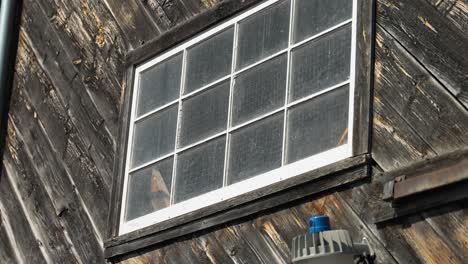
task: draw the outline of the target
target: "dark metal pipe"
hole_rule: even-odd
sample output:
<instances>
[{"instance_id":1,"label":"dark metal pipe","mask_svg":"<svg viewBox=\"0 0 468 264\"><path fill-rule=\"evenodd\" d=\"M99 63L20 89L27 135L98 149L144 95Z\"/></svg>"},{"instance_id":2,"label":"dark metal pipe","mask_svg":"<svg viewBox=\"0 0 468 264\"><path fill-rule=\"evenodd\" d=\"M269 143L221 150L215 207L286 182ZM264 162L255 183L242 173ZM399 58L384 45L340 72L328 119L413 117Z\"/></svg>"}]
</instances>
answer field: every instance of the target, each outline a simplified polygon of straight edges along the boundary
<instances>
[{"instance_id":1,"label":"dark metal pipe","mask_svg":"<svg viewBox=\"0 0 468 264\"><path fill-rule=\"evenodd\" d=\"M5 134L6 130L7 113L10 95L10 91L13 79L13 71L16 54L18 37L18 25L20 20L19 17L22 0L0 0L0 109L1 119L0 123L1 143L1 150L3 150L4 139L3 135Z\"/></svg>"}]
</instances>

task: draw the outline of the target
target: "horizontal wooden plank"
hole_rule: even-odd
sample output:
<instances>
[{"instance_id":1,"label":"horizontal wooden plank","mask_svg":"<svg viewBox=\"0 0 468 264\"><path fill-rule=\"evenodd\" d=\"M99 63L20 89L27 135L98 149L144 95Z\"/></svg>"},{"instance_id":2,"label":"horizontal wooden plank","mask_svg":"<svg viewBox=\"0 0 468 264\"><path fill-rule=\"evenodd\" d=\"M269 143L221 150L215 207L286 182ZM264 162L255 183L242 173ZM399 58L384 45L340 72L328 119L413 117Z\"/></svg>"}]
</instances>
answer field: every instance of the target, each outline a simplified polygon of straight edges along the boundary
<instances>
[{"instance_id":1,"label":"horizontal wooden plank","mask_svg":"<svg viewBox=\"0 0 468 264\"><path fill-rule=\"evenodd\" d=\"M451 165L458 162L462 161L467 158L468 152L468 147L463 147L462 149L425 159L417 160L411 164L406 166L402 166L397 169L392 170L385 172L385 177L393 179L397 177L402 176L412 177L418 174L438 168L444 165Z\"/></svg>"},{"instance_id":2,"label":"horizontal wooden plank","mask_svg":"<svg viewBox=\"0 0 468 264\"><path fill-rule=\"evenodd\" d=\"M466 191L468 188L468 182L466 181L434 190L428 195L422 194L411 196L411 199L404 202L399 202L392 208L387 208L386 210L382 210L375 218L375 223L382 224L409 215L423 212L429 209L439 207L439 206L463 200L468 198L468 194Z\"/></svg>"},{"instance_id":3,"label":"horizontal wooden plank","mask_svg":"<svg viewBox=\"0 0 468 264\"><path fill-rule=\"evenodd\" d=\"M335 187L347 184L354 181L367 178L369 175L370 167L368 164L370 158L366 155L348 159L332 165L327 166L311 172L305 175L299 176L271 186L227 201L205 209L176 218L174 222L163 223L122 236L109 240L105 244L106 249L105 252L107 258L127 253L140 248L159 243L184 235L211 227L246 216L308 196Z\"/></svg>"},{"instance_id":4,"label":"horizontal wooden plank","mask_svg":"<svg viewBox=\"0 0 468 264\"><path fill-rule=\"evenodd\" d=\"M460 151L447 157L447 155L441 156L436 159L426 160L424 163L417 167L412 164L412 168L408 168L402 175L405 175L405 179L395 183L394 188L393 200L405 199L411 196L426 192L451 184L455 184L468 179L468 147L466 150Z\"/></svg>"}]
</instances>

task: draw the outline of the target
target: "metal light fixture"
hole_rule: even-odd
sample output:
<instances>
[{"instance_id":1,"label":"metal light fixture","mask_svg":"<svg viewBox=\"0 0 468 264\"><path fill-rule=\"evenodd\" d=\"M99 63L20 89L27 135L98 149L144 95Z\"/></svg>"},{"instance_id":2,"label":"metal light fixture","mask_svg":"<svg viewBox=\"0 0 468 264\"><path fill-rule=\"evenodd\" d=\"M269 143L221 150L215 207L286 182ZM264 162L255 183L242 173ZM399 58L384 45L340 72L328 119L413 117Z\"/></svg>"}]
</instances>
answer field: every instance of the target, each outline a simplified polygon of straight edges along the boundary
<instances>
[{"instance_id":1,"label":"metal light fixture","mask_svg":"<svg viewBox=\"0 0 468 264\"><path fill-rule=\"evenodd\" d=\"M361 243L354 243L348 231L346 230L330 230L329 218L326 216L316 216L309 219L309 234L300 235L293 239L292 250L292 263L297 264L343 264L366 263L372 263L375 258L375 253L365 237Z\"/></svg>"}]
</instances>

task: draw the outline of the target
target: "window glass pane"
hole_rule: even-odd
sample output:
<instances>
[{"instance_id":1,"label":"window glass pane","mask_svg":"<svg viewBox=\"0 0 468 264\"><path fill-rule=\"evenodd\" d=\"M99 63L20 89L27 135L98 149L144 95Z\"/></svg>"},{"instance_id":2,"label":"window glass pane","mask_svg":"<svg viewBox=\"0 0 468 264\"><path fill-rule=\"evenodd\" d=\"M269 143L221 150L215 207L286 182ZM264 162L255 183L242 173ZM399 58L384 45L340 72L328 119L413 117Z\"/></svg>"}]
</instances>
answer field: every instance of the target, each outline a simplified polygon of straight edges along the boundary
<instances>
[{"instance_id":1,"label":"window glass pane","mask_svg":"<svg viewBox=\"0 0 468 264\"><path fill-rule=\"evenodd\" d=\"M296 43L319 33L344 21L350 19L352 16L352 4L353 0L295 0L295 18L293 34L294 36L294 43Z\"/></svg>"},{"instance_id":2,"label":"window glass pane","mask_svg":"<svg viewBox=\"0 0 468 264\"><path fill-rule=\"evenodd\" d=\"M128 185L128 194L126 210L126 220L128 221L169 206L172 176L173 158L169 158L133 173L129 176Z\"/></svg>"},{"instance_id":3,"label":"window glass pane","mask_svg":"<svg viewBox=\"0 0 468 264\"><path fill-rule=\"evenodd\" d=\"M230 140L230 146L231 146L229 159L228 184L235 183L281 166L283 133L283 112L253 124L234 132Z\"/></svg>"},{"instance_id":4,"label":"window glass pane","mask_svg":"<svg viewBox=\"0 0 468 264\"><path fill-rule=\"evenodd\" d=\"M290 6L290 1L282 1L282 2L271 7L246 19L239 23L238 51L237 64L237 70L246 66L288 47L289 28Z\"/></svg>"},{"instance_id":5,"label":"window glass pane","mask_svg":"<svg viewBox=\"0 0 468 264\"><path fill-rule=\"evenodd\" d=\"M156 65L140 74L137 110L137 117L164 105L178 98L180 86L182 63L182 55L180 54Z\"/></svg>"},{"instance_id":6,"label":"window glass pane","mask_svg":"<svg viewBox=\"0 0 468 264\"><path fill-rule=\"evenodd\" d=\"M290 163L319 153L347 143L347 137L349 98L348 86L336 89L311 100L294 107L289 111L288 116L287 162Z\"/></svg>"},{"instance_id":7,"label":"window glass pane","mask_svg":"<svg viewBox=\"0 0 468 264\"><path fill-rule=\"evenodd\" d=\"M180 202L208 192L222 187L223 183L223 173L225 150L225 138L224 136L184 152L178 156L177 165L175 191L175 203Z\"/></svg>"},{"instance_id":8,"label":"window glass pane","mask_svg":"<svg viewBox=\"0 0 468 264\"><path fill-rule=\"evenodd\" d=\"M180 139L180 145L183 146L189 145L203 139L222 131L226 130L228 113L230 81L227 81L195 96L186 100L182 106L182 123Z\"/></svg>"},{"instance_id":9,"label":"window glass pane","mask_svg":"<svg viewBox=\"0 0 468 264\"><path fill-rule=\"evenodd\" d=\"M351 34L351 26L346 26L336 31L335 31L294 50L292 54L291 71L291 78L290 101L293 101L327 88L349 79L350 72Z\"/></svg>"},{"instance_id":10,"label":"window glass pane","mask_svg":"<svg viewBox=\"0 0 468 264\"><path fill-rule=\"evenodd\" d=\"M286 84L287 62L286 54L264 63L252 69L242 73L235 79L235 84L233 94L233 113L232 120L234 126L279 108L284 105Z\"/></svg>"},{"instance_id":11,"label":"window glass pane","mask_svg":"<svg viewBox=\"0 0 468 264\"><path fill-rule=\"evenodd\" d=\"M232 27L198 44L194 47L189 49L187 55L187 70L186 77L185 94L189 93L231 73L232 59L233 37L233 29Z\"/></svg>"},{"instance_id":12,"label":"window glass pane","mask_svg":"<svg viewBox=\"0 0 468 264\"><path fill-rule=\"evenodd\" d=\"M176 132L177 114L178 107L175 105L166 110L159 112L136 123L135 126L132 154L132 168L136 167L150 161L162 156L168 154L174 150L175 136Z\"/></svg>"}]
</instances>

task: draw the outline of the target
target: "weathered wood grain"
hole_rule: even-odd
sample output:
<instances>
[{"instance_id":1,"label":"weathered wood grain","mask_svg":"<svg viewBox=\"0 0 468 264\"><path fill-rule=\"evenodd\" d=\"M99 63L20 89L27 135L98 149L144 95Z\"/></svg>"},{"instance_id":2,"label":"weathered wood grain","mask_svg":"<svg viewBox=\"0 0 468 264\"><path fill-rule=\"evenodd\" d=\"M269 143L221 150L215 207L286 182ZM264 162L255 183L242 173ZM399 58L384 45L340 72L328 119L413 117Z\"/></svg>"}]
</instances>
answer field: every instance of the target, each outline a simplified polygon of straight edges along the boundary
<instances>
[{"instance_id":1,"label":"weathered wood grain","mask_svg":"<svg viewBox=\"0 0 468 264\"><path fill-rule=\"evenodd\" d=\"M7 234L6 225L5 221L2 216L0 211L0 262L3 263L14 263L19 261L18 257L15 253L15 250L10 240L11 238L9 234Z\"/></svg>"},{"instance_id":2,"label":"weathered wood grain","mask_svg":"<svg viewBox=\"0 0 468 264\"><path fill-rule=\"evenodd\" d=\"M160 0L149 0L145 1L139 2L150 15L154 19L155 23L161 29L161 32L166 31L172 27L179 24L204 11L214 6L215 4L220 2L219 0L203 1L193 1L171 0L162 1Z\"/></svg>"},{"instance_id":3,"label":"weathered wood grain","mask_svg":"<svg viewBox=\"0 0 468 264\"><path fill-rule=\"evenodd\" d=\"M468 144L468 112L457 101L436 79L383 28L379 27L377 38L376 60L375 71L375 99L387 104L405 120L408 127L414 130L427 145L438 154L450 152Z\"/></svg>"},{"instance_id":4,"label":"weathered wood grain","mask_svg":"<svg viewBox=\"0 0 468 264\"><path fill-rule=\"evenodd\" d=\"M435 8L436 8L440 15L447 19L450 23L456 27L461 31L464 32L468 26L468 2L465 0L425 0L428 2Z\"/></svg>"},{"instance_id":5,"label":"weathered wood grain","mask_svg":"<svg viewBox=\"0 0 468 264\"><path fill-rule=\"evenodd\" d=\"M118 123L118 103L121 90L122 71L123 55L126 50L124 41L119 31L119 27L109 13L102 1L66 1L38 0L37 2L49 19L49 26L57 35L57 40L50 39L50 41L60 41L62 45L61 52L65 52L70 59L67 63L75 65L76 72L76 78L82 80L87 94L91 99L97 110L103 119L111 135L116 138ZM40 51L39 47L35 49Z\"/></svg>"},{"instance_id":6,"label":"weathered wood grain","mask_svg":"<svg viewBox=\"0 0 468 264\"><path fill-rule=\"evenodd\" d=\"M460 56L460 52L468 50L468 36L466 32L466 27L462 30L455 26L435 9L431 4L424 0L401 1L379 0L377 22L391 34L397 38L414 57L424 65L424 67L456 97L466 110L468 106L468 79L466 78L468 66L468 62L465 56ZM466 1L459 1L459 3L466 12Z\"/></svg>"},{"instance_id":7,"label":"weathered wood grain","mask_svg":"<svg viewBox=\"0 0 468 264\"><path fill-rule=\"evenodd\" d=\"M442 240L446 244L450 247L455 254L465 262L468 261L468 243L466 239L468 235L468 216L467 201L466 200L456 204L442 208L438 208L422 213L427 222Z\"/></svg>"},{"instance_id":8,"label":"weathered wood grain","mask_svg":"<svg viewBox=\"0 0 468 264\"><path fill-rule=\"evenodd\" d=\"M45 139L51 146L53 153L51 157L57 161L55 170L61 171L64 177L68 175L79 193L78 195L85 205L87 211L92 217L91 221L96 225L100 238L105 236L107 212L101 208L107 208L109 204L109 188L101 177L98 166L90 156L89 147L84 142L67 113L67 108L58 97L57 91L50 82L48 77L42 70L24 39L20 37L19 54L17 64L17 88L12 91L30 107L34 109L33 117L30 129L39 131L44 134ZM16 119L23 122L22 113L11 112Z\"/></svg>"},{"instance_id":9,"label":"weathered wood grain","mask_svg":"<svg viewBox=\"0 0 468 264\"><path fill-rule=\"evenodd\" d=\"M23 19L21 34L37 58L39 64L49 79L55 90L57 98L66 109L66 114L88 148L88 152L96 164L101 176L106 184L110 186L112 171L112 162L114 141L104 120L97 110L96 106L89 96L84 85L84 80L78 78L78 71L72 61L81 54L68 55L71 49L67 48L40 5L37 1L31 1L25 3L23 14L27 19Z\"/></svg>"},{"instance_id":10,"label":"weathered wood grain","mask_svg":"<svg viewBox=\"0 0 468 264\"><path fill-rule=\"evenodd\" d=\"M354 103L353 138L353 154L358 155L366 153L370 153L371 149L372 136L371 131L372 111L373 107L372 102L372 88L374 76L374 51L375 29L375 0L359 0L357 3L358 15L356 19L356 50L354 95L356 99Z\"/></svg>"},{"instance_id":11,"label":"weathered wood grain","mask_svg":"<svg viewBox=\"0 0 468 264\"><path fill-rule=\"evenodd\" d=\"M131 50L158 36L160 33L157 26L154 21L137 3L137 1L115 0L102 0L104 2L115 19L125 37L127 45Z\"/></svg>"},{"instance_id":12,"label":"weathered wood grain","mask_svg":"<svg viewBox=\"0 0 468 264\"><path fill-rule=\"evenodd\" d=\"M39 181L33 168L30 160L26 156L24 148L24 142L18 140L14 129L10 124L8 136L7 150L3 157L3 163L12 186L15 188L15 194L21 201L22 207L30 221L31 228L37 231L36 238L50 257L50 261L54 263L78 263L77 257L73 251L74 247L65 233L57 217L57 213L45 191L45 187Z\"/></svg>"},{"instance_id":13,"label":"weathered wood grain","mask_svg":"<svg viewBox=\"0 0 468 264\"><path fill-rule=\"evenodd\" d=\"M8 221L13 237L9 238L14 242L14 247L18 254L20 259L27 263L35 263L39 264L46 263L46 259L50 258L47 253L40 251L43 247L42 243L38 240L36 238L25 214L17 197L6 174L7 172L2 165L2 169L0 179L0 214L3 221ZM9 263L0 260L1 263Z\"/></svg>"},{"instance_id":14,"label":"weathered wood grain","mask_svg":"<svg viewBox=\"0 0 468 264\"><path fill-rule=\"evenodd\" d=\"M28 110L29 102L23 97L17 93L13 93L14 97L11 104L11 108L15 114L10 116L10 121L11 128L15 130L15 134L17 139L22 142L34 142L34 144L23 145L23 155L21 159L28 159L31 164L31 173L35 176L37 184L44 186L47 197L51 202L55 212L57 220L61 227L69 238L68 238L82 261L87 262L96 262L102 259L103 255L103 250L100 243L101 237L98 230L93 229L93 223L87 213L80 196L78 196L74 182L70 178L69 174L57 159L53 149L51 148L46 136L40 129L40 119L34 117L35 109L30 106Z\"/></svg>"},{"instance_id":15,"label":"weathered wood grain","mask_svg":"<svg viewBox=\"0 0 468 264\"><path fill-rule=\"evenodd\" d=\"M123 182L125 175L125 168L127 144L118 144L115 151L113 171L114 175L111 193L108 218L107 238L116 237L119 233L119 226L122 201L123 187ZM126 71L122 94L122 100L121 115L122 121L119 130L119 135L118 142L127 142L130 127L130 110L132 106L131 97L130 95L133 93L133 88L132 81L135 74L135 70L134 66L126 67Z\"/></svg>"},{"instance_id":16,"label":"weathered wood grain","mask_svg":"<svg viewBox=\"0 0 468 264\"><path fill-rule=\"evenodd\" d=\"M462 259L458 256L455 253L437 234L433 228L425 221L421 218L415 217L408 222L406 226L401 227L403 236L407 241L415 250L422 263L429 263L433 264L440 263L464 263Z\"/></svg>"}]
</instances>

